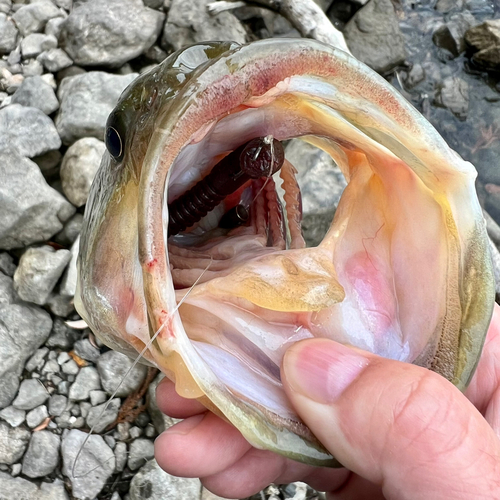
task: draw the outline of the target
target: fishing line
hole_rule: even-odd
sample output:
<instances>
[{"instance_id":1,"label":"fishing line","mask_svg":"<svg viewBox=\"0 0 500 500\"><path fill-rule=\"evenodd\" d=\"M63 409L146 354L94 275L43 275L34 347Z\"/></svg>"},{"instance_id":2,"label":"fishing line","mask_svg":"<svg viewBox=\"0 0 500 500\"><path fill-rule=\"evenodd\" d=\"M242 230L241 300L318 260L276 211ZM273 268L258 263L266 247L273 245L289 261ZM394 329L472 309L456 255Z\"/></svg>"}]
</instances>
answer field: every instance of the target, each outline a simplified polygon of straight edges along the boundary
<instances>
[{"instance_id":1,"label":"fishing line","mask_svg":"<svg viewBox=\"0 0 500 500\"><path fill-rule=\"evenodd\" d=\"M76 465L82 453L85 446L90 438L93 434L95 428L108 408L111 402L126 379L127 377L140 361L146 352L151 346L162 330L166 323L166 320L162 324L151 338L146 344L122 378L118 385L115 389L98 416L95 424L93 424L89 432L85 438L75 458L71 471L72 477L76 479L85 477L102 466L113 457L111 457L103 463L101 462L95 467L82 475L76 476L75 473ZM213 258L211 255L210 261L206 267L169 315L170 317L174 315L187 298L194 288L197 285L213 263Z\"/></svg>"}]
</instances>

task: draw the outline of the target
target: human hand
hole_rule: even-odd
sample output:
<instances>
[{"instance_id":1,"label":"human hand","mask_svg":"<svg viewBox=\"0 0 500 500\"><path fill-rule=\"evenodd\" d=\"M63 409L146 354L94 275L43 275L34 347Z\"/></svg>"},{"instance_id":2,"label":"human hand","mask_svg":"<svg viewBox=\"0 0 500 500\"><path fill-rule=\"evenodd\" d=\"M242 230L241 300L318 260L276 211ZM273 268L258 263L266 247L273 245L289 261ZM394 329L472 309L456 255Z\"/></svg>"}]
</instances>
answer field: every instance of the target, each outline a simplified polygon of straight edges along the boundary
<instances>
[{"instance_id":1,"label":"human hand","mask_svg":"<svg viewBox=\"0 0 500 500\"><path fill-rule=\"evenodd\" d=\"M203 485L218 495L234 498L250 496L272 482L280 484L301 480L319 490L329 492L329 499L472 499L500 499L500 307L496 307L478 368L465 396L442 377L423 368L385 359L323 339L302 341L291 347L285 355L282 368L282 379L287 394L299 415L319 439L347 469L331 469L308 466L251 446L234 427L209 412L197 401L183 399L176 394L172 383L166 379L158 386L157 397L160 409L171 416L186 419L162 434L155 443L155 454L159 465L173 475L202 478Z\"/></svg>"}]
</instances>

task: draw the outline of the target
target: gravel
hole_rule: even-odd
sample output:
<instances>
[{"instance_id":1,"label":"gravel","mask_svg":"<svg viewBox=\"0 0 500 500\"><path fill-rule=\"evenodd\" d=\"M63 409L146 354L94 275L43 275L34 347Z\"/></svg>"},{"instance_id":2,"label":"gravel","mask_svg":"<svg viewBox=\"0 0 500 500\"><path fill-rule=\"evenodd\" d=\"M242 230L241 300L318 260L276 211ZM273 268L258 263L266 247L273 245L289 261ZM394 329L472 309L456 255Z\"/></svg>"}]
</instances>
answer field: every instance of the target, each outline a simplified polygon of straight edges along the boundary
<instances>
[{"instance_id":1,"label":"gravel","mask_svg":"<svg viewBox=\"0 0 500 500\"><path fill-rule=\"evenodd\" d=\"M98 372L93 366L82 367L71 387L69 393L69 399L76 401L88 400L90 391L94 390L101 389L101 386Z\"/></svg>"},{"instance_id":2,"label":"gravel","mask_svg":"<svg viewBox=\"0 0 500 500\"><path fill-rule=\"evenodd\" d=\"M18 393L12 405L19 410L31 410L43 404L50 396L48 391L38 379L26 379L21 382Z\"/></svg>"},{"instance_id":3,"label":"gravel","mask_svg":"<svg viewBox=\"0 0 500 500\"><path fill-rule=\"evenodd\" d=\"M41 405L28 412L26 416L26 422L29 428L33 429L39 426L48 416L48 410L46 405Z\"/></svg>"},{"instance_id":4,"label":"gravel","mask_svg":"<svg viewBox=\"0 0 500 500\"><path fill-rule=\"evenodd\" d=\"M18 30L16 26L12 20L7 17L5 13L0 13L0 54L7 54L14 50L16 46L18 37Z\"/></svg>"},{"instance_id":5,"label":"gravel","mask_svg":"<svg viewBox=\"0 0 500 500\"><path fill-rule=\"evenodd\" d=\"M17 462L23 455L28 444L31 434L29 431L21 427L13 428L8 424L4 422L0 422L0 464L11 464ZM0 488L0 496L2 490Z\"/></svg>"},{"instance_id":6,"label":"gravel","mask_svg":"<svg viewBox=\"0 0 500 500\"><path fill-rule=\"evenodd\" d=\"M47 50L57 48L57 38L53 35L48 35L40 33L33 33L24 38L21 43L21 52L24 59L27 59L35 57Z\"/></svg>"},{"instance_id":7,"label":"gravel","mask_svg":"<svg viewBox=\"0 0 500 500\"><path fill-rule=\"evenodd\" d=\"M23 458L22 467L22 472L27 476L33 478L43 477L52 473L57 466L59 461L59 457L60 437L52 432L43 430L38 432L33 433L26 453Z\"/></svg>"},{"instance_id":8,"label":"gravel","mask_svg":"<svg viewBox=\"0 0 500 500\"><path fill-rule=\"evenodd\" d=\"M56 17L64 15L50 0L41 0L30 4L21 6L12 16L21 35L25 37L32 33L37 33L42 31L49 20Z\"/></svg>"},{"instance_id":9,"label":"gravel","mask_svg":"<svg viewBox=\"0 0 500 500\"><path fill-rule=\"evenodd\" d=\"M39 76L32 76L24 79L24 80L20 86L13 95L11 102L14 104L20 104L24 106L37 108L47 115L49 115L58 109L59 103L52 87Z\"/></svg>"}]
</instances>

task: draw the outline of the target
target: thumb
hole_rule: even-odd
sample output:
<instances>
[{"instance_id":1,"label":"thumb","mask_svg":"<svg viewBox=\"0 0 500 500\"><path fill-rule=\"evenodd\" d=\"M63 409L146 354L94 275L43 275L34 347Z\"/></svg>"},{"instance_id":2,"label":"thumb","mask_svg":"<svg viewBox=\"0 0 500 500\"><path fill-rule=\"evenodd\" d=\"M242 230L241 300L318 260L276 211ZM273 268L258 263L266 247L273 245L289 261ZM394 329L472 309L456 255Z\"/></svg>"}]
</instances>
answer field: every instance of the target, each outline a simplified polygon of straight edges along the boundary
<instances>
[{"instance_id":1,"label":"thumb","mask_svg":"<svg viewBox=\"0 0 500 500\"><path fill-rule=\"evenodd\" d=\"M500 498L500 441L491 428L476 409L452 384L433 372L413 365L386 359L324 339L311 339L294 344L285 354L282 369L282 380L288 396L301 418L324 445L343 465L370 481L382 486L385 497L394 499L473 498Z\"/></svg>"}]
</instances>

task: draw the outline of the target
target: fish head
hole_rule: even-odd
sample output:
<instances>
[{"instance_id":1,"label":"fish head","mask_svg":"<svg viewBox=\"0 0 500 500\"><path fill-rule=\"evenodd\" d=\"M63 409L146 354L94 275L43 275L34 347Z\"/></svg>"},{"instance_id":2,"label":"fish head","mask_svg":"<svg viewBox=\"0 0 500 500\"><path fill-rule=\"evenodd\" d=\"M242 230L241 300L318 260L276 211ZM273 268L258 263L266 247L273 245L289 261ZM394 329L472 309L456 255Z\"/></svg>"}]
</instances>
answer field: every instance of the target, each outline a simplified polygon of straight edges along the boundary
<instances>
[{"instance_id":1,"label":"fish head","mask_svg":"<svg viewBox=\"0 0 500 500\"><path fill-rule=\"evenodd\" d=\"M298 417L284 393L280 378L280 364L286 349L295 342L314 337L329 338L383 356L433 369L464 390L478 361L494 305L494 282L484 222L474 187L475 168L450 149L434 128L381 77L345 52L312 40L262 40L244 46L219 42L194 45L176 53L132 83L109 118L106 135L107 147L87 204L78 265L79 277L75 302L79 314L108 346L157 366L173 381L180 396L198 399L208 408L235 425L254 446L274 451L313 465L339 465ZM280 173L284 195L279 198L274 177L250 180L192 226L169 237L169 213L173 203L207 176L223 157L256 137L273 137L280 142L297 137L329 153L348 181L331 225L320 245L307 249L300 233L300 193L292 165L285 161ZM241 226L227 229L218 226L224 214L239 204L248 208L249 218Z\"/></svg>"}]
</instances>

